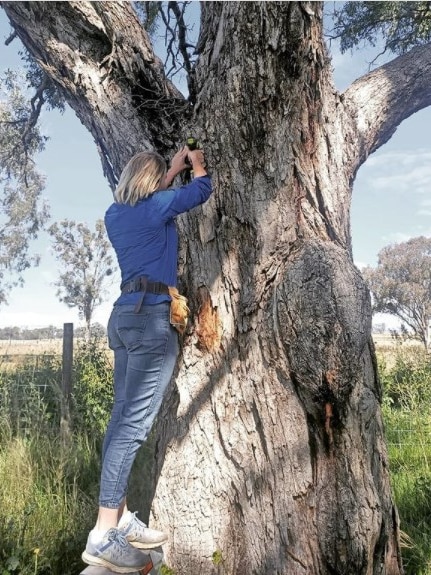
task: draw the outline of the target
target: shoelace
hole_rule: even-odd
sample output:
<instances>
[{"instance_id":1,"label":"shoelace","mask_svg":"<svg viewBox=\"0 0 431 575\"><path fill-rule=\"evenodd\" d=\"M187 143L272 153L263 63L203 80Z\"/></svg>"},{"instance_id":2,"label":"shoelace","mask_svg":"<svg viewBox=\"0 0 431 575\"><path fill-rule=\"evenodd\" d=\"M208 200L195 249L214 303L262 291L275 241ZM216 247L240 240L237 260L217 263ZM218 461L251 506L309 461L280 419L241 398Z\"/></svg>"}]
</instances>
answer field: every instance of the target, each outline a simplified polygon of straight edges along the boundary
<instances>
[{"instance_id":1,"label":"shoelace","mask_svg":"<svg viewBox=\"0 0 431 575\"><path fill-rule=\"evenodd\" d=\"M115 542L119 544L120 546L124 548L128 546L129 544L127 540L123 534L117 529L113 528L112 528L107 532L107 537L110 542Z\"/></svg>"}]
</instances>

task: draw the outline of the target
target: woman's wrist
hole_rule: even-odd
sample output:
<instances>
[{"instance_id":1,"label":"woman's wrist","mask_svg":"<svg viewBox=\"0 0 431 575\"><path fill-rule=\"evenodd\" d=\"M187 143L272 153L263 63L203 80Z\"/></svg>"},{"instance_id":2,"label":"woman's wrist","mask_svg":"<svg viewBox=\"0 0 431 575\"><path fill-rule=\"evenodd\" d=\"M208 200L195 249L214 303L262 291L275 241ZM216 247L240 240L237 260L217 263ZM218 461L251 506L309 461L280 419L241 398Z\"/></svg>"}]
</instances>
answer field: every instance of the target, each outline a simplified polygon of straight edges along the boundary
<instances>
[{"instance_id":1,"label":"woman's wrist","mask_svg":"<svg viewBox=\"0 0 431 575\"><path fill-rule=\"evenodd\" d=\"M207 172L205 168L202 164L196 162L196 163L192 165L193 175L195 177L202 177L207 175Z\"/></svg>"},{"instance_id":2,"label":"woman's wrist","mask_svg":"<svg viewBox=\"0 0 431 575\"><path fill-rule=\"evenodd\" d=\"M175 178L179 172L174 169L171 166L168 170L164 179L164 182L163 187L168 187L172 182Z\"/></svg>"}]
</instances>

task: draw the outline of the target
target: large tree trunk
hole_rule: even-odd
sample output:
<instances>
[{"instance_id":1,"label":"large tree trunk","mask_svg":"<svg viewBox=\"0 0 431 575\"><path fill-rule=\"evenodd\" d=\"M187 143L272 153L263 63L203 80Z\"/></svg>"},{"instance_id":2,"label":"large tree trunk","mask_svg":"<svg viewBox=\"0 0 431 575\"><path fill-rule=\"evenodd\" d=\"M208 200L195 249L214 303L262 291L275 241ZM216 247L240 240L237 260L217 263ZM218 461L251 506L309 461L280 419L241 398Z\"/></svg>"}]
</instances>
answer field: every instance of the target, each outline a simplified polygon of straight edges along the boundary
<instances>
[{"instance_id":1,"label":"large tree trunk","mask_svg":"<svg viewBox=\"0 0 431 575\"><path fill-rule=\"evenodd\" d=\"M152 522L168 530L171 539L165 547L166 561L176 574L399 575L402 570L399 552L397 513L391 498L388 466L380 408L381 394L371 336L371 312L368 292L352 261L349 219L351 189L356 171L368 154L388 139L402 119L429 103L429 67L415 68L430 47L422 48L409 63L406 57L358 82L341 97L332 86L329 61L322 39L321 2L203 2L193 124L206 149L216 192L207 204L181 220L182 245L181 254L182 283L195 315L185 339L175 384L163 407L157 455L157 482L152 511ZM2 2L21 39L63 91L76 112L95 137L112 185L129 156L140 148L156 147L164 153L182 139L185 103L163 75L146 38L127 3L49 2L49 17L37 18L45 3ZM136 96L135 75L146 88ZM154 106L155 94L170 106ZM64 61L61 69L52 62Z\"/></svg>"},{"instance_id":2,"label":"large tree trunk","mask_svg":"<svg viewBox=\"0 0 431 575\"><path fill-rule=\"evenodd\" d=\"M380 395L371 336L371 312L367 290L351 259L349 228L351 165L348 155L352 140L340 147L343 119L339 99L328 77L327 57L321 39L319 6L290 3L258 5L224 3L210 30L198 73L202 85L199 121L218 169L215 178L217 193L210 203L188 220L183 230L186 240L184 283L194 304L195 328L188 336L173 396L164 413L163 447L153 514L158 523L170 528L169 561L179 573L218 573L211 556L221 553L225 573L288 574L399 574L396 513L390 495L388 469L379 404ZM218 55L214 53L211 35L217 36Z\"/></svg>"}]
</instances>

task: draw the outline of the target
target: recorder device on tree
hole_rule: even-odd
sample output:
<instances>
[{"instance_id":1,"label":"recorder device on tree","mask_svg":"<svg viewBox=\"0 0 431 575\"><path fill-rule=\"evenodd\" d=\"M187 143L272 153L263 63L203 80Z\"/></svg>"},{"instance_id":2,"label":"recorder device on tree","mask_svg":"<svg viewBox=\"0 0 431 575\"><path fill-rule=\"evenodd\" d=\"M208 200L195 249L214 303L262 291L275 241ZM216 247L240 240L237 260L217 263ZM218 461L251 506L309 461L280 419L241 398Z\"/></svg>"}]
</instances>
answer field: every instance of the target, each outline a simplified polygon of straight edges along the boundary
<instances>
[{"instance_id":1,"label":"recorder device on tree","mask_svg":"<svg viewBox=\"0 0 431 575\"><path fill-rule=\"evenodd\" d=\"M189 137L186 141L186 146L192 151L199 148L199 143L197 139L193 137Z\"/></svg>"},{"instance_id":2,"label":"recorder device on tree","mask_svg":"<svg viewBox=\"0 0 431 575\"><path fill-rule=\"evenodd\" d=\"M188 183L193 177L193 171L192 166L190 161L187 156L185 159L185 163L189 166L189 169L184 173L183 178L184 183ZM186 140L185 145L190 149L188 150L192 151L200 148L198 140L194 137L188 137Z\"/></svg>"},{"instance_id":3,"label":"recorder device on tree","mask_svg":"<svg viewBox=\"0 0 431 575\"><path fill-rule=\"evenodd\" d=\"M185 144L189 149L191 151L198 149L199 149L199 144L198 140L194 137L188 137ZM190 162L188 158L185 159L186 163L191 166Z\"/></svg>"}]
</instances>

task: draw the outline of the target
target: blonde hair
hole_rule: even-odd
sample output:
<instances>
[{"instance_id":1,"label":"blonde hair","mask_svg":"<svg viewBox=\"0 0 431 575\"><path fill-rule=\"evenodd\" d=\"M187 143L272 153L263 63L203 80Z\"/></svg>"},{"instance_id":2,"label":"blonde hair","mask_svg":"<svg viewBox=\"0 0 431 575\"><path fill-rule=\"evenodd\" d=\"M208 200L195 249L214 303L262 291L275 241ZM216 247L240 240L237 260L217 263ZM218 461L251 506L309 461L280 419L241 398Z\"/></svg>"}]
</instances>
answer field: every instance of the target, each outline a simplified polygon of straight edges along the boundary
<instances>
[{"instance_id":1,"label":"blonde hair","mask_svg":"<svg viewBox=\"0 0 431 575\"><path fill-rule=\"evenodd\" d=\"M118 184L114 194L116 201L119 203L134 205L141 199L147 197L158 190L167 172L167 166L165 161L157 152L140 152L133 156L129 161L123 170Z\"/></svg>"}]
</instances>

